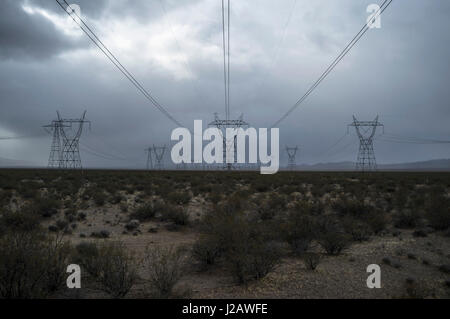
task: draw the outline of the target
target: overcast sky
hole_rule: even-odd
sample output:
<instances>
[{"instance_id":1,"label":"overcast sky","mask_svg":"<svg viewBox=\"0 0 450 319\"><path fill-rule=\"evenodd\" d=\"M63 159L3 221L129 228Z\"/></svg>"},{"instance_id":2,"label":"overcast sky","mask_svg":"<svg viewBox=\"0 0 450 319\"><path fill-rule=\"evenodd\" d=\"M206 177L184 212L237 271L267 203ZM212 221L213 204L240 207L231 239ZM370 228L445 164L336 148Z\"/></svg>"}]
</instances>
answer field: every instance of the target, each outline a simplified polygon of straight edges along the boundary
<instances>
[{"instance_id":1,"label":"overcast sky","mask_svg":"<svg viewBox=\"0 0 450 319\"><path fill-rule=\"evenodd\" d=\"M81 153L85 167L144 167L146 159L144 149L153 144L170 145L170 134L175 125L149 103L120 73L53 0L0 0L0 162L46 166L52 138L42 127L56 118L56 109L66 118L79 118L85 109L93 127L83 132ZM380 29L371 29L309 98L280 125L280 147L299 145L301 149L298 163L355 161L359 143L354 131L341 139L354 115L360 120L371 120L379 115L387 133L413 137L450 140L450 0L395 0L382 16ZM186 127L193 127L194 119L202 119L206 124L213 120L215 111L223 117L224 111L221 0L203 0L71 0L80 6L82 17L116 56L169 112ZM257 1L231 0L231 116L237 117L244 112L244 119L254 127L269 127L296 102L361 28L368 16L366 7L377 0L303 0ZM448 144L430 145L390 143L376 139L375 152L379 163L407 162L450 157ZM89 147L118 160L101 159L86 152ZM281 151L281 164L286 165L286 155ZM10 136L23 137L11 140L1 140Z\"/></svg>"}]
</instances>

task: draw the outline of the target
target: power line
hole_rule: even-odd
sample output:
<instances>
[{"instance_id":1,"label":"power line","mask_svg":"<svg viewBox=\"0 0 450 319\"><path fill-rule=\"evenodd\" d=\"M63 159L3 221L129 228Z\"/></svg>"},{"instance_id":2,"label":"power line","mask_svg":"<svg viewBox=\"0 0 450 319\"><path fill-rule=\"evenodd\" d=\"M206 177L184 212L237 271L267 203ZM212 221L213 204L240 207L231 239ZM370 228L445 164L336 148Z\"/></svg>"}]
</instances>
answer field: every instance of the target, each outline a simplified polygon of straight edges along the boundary
<instances>
[{"instance_id":1,"label":"power line","mask_svg":"<svg viewBox=\"0 0 450 319\"><path fill-rule=\"evenodd\" d=\"M275 65L278 59L280 48L284 43L286 36L287 30L289 26L295 11L297 4L298 0L294 0L292 7L289 11L287 20L286 21L282 30L282 36L277 43L272 55L268 64L268 66L265 71L261 77L261 80L257 86L257 88L259 88L264 87L269 71L271 71Z\"/></svg>"},{"instance_id":2,"label":"power line","mask_svg":"<svg viewBox=\"0 0 450 319\"><path fill-rule=\"evenodd\" d=\"M405 144L412 144L429 145L446 144L450 144L450 141L434 141L436 142L430 141L418 141L404 140L389 138L379 138L378 140L386 142L396 143Z\"/></svg>"},{"instance_id":3,"label":"power line","mask_svg":"<svg viewBox=\"0 0 450 319\"><path fill-rule=\"evenodd\" d=\"M122 64L85 22L71 7L66 0L63 0L64 3L60 2L60 0L55 0L58 4L72 19L89 38L103 53L110 61L150 102L162 113L174 123L178 126L183 126L154 98L152 96L142 85ZM80 21L79 23L77 19Z\"/></svg>"},{"instance_id":4,"label":"power line","mask_svg":"<svg viewBox=\"0 0 450 319\"><path fill-rule=\"evenodd\" d=\"M226 41L225 20L225 0L222 0L222 31L223 59L224 81L225 104L225 112L227 120L229 117L229 113L228 115L229 110L228 91L228 83L229 83L228 78L227 57L226 50L227 44L226 46Z\"/></svg>"},{"instance_id":5,"label":"power line","mask_svg":"<svg viewBox=\"0 0 450 319\"><path fill-rule=\"evenodd\" d=\"M424 143L437 144L443 144L450 143L450 141L446 140L427 139L425 138L410 137L399 135L392 134L386 133L385 136L389 139L393 139L401 141L410 142Z\"/></svg>"},{"instance_id":6,"label":"power line","mask_svg":"<svg viewBox=\"0 0 450 319\"><path fill-rule=\"evenodd\" d=\"M227 41L228 46L227 48L228 54L227 52L228 62L228 75L227 92L228 108L227 112L228 116L227 119L231 118L230 117L230 102L231 104L230 97L230 73L231 75L230 68L230 23L230 0L228 0L228 8L227 6L228 14L228 37Z\"/></svg>"},{"instance_id":7,"label":"power line","mask_svg":"<svg viewBox=\"0 0 450 319\"><path fill-rule=\"evenodd\" d=\"M168 22L171 32L175 41L177 47L180 52L182 51L180 43L169 17L169 15L163 0L159 0L160 5L162 9L164 16ZM191 66L188 58L187 62L186 60L182 60L182 61L185 65L186 69L191 73L194 74L193 68ZM196 92L199 97L201 97L200 91L195 80L192 80L192 83Z\"/></svg>"},{"instance_id":8,"label":"power line","mask_svg":"<svg viewBox=\"0 0 450 319\"><path fill-rule=\"evenodd\" d=\"M353 47L362 37L366 33L369 28L369 23L366 23L362 28L352 40L331 64L314 83L298 101L277 121L272 125L272 128L276 126L291 114L299 105L303 103L306 99L320 84L336 66L347 54ZM389 6L393 0L384 0L380 8L373 16L380 16Z\"/></svg>"},{"instance_id":9,"label":"power line","mask_svg":"<svg viewBox=\"0 0 450 319\"><path fill-rule=\"evenodd\" d=\"M322 152L316 157L320 158L324 157L326 155L332 150L345 139L348 135L348 133L346 133L342 136L335 142L323 152Z\"/></svg>"}]
</instances>

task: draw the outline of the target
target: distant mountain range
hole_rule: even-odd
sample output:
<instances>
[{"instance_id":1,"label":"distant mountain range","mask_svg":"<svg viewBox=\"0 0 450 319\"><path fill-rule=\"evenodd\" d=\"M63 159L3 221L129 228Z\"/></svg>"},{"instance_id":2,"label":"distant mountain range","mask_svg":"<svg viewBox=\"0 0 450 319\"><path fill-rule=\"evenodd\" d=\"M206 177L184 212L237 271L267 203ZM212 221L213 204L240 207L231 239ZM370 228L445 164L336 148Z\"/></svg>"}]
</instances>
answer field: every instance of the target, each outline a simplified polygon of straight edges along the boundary
<instances>
[{"instance_id":1,"label":"distant mountain range","mask_svg":"<svg viewBox=\"0 0 450 319\"><path fill-rule=\"evenodd\" d=\"M433 171L450 171L450 159L438 159L425 161L403 163L389 164L378 164L378 170L390 170ZM303 164L296 167L297 170L318 171L350 171L355 169L355 162L345 162L321 163L309 165Z\"/></svg>"}]
</instances>

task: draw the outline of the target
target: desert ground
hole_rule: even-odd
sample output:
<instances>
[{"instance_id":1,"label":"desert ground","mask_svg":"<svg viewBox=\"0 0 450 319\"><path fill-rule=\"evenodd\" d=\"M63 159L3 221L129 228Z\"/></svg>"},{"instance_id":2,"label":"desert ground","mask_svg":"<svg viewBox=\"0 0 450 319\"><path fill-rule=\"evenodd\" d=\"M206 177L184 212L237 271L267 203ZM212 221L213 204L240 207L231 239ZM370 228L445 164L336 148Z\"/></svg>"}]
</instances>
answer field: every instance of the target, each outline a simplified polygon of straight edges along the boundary
<instances>
[{"instance_id":1,"label":"desert ground","mask_svg":"<svg viewBox=\"0 0 450 319\"><path fill-rule=\"evenodd\" d=\"M365 173L343 172L281 172L272 176L263 176L256 172L118 171L0 170L0 298L13 298L450 298L450 173L428 172L387 172ZM82 275L82 289L66 288L66 267L70 264L80 264ZM370 263L381 266L381 288L369 289L366 283Z\"/></svg>"}]
</instances>

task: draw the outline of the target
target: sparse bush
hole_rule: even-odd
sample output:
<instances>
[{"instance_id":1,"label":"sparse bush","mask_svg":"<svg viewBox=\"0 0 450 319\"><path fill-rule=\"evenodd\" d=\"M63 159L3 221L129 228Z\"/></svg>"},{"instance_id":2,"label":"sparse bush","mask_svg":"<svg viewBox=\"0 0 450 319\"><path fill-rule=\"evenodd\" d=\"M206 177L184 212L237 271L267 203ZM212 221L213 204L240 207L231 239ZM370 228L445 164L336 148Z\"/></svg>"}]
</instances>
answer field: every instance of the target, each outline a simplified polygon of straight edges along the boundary
<instances>
[{"instance_id":1,"label":"sparse bush","mask_svg":"<svg viewBox=\"0 0 450 319\"><path fill-rule=\"evenodd\" d=\"M450 199L442 197L433 198L430 202L427 209L428 210L427 217L432 227L439 230L444 230L450 228Z\"/></svg>"},{"instance_id":2,"label":"sparse bush","mask_svg":"<svg viewBox=\"0 0 450 319\"><path fill-rule=\"evenodd\" d=\"M421 217L421 213L416 210L404 209L397 214L395 222L395 227L403 229L409 229L418 226L419 221Z\"/></svg>"},{"instance_id":3,"label":"sparse bush","mask_svg":"<svg viewBox=\"0 0 450 319\"><path fill-rule=\"evenodd\" d=\"M387 217L385 213L379 210L373 210L366 216L365 221L369 226L371 230L374 234L378 234L384 230L385 230L388 223L388 221Z\"/></svg>"},{"instance_id":4,"label":"sparse bush","mask_svg":"<svg viewBox=\"0 0 450 319\"><path fill-rule=\"evenodd\" d=\"M369 226L367 224L358 221L349 216L343 219L343 225L345 232L349 234L355 242L356 241L361 242L369 240L371 234L371 230Z\"/></svg>"},{"instance_id":5,"label":"sparse bush","mask_svg":"<svg viewBox=\"0 0 450 319\"><path fill-rule=\"evenodd\" d=\"M100 289L111 295L114 298L121 298L125 297L136 282L138 278L137 271L137 265L133 255L127 251L126 247L120 242L106 242L102 243L98 246L94 243L81 242L76 248L76 262L81 265L83 269L85 269L92 279L100 284Z\"/></svg>"},{"instance_id":6,"label":"sparse bush","mask_svg":"<svg viewBox=\"0 0 450 319\"><path fill-rule=\"evenodd\" d=\"M140 224L139 220L136 220L134 219L130 221L125 225L125 227L128 231L132 231L138 229L140 225Z\"/></svg>"},{"instance_id":7,"label":"sparse bush","mask_svg":"<svg viewBox=\"0 0 450 319\"><path fill-rule=\"evenodd\" d=\"M169 220L173 221L175 225L179 226L183 226L188 225L189 221L189 216L187 212L183 207L177 206L167 205L166 210L165 208L164 212L161 217L162 220Z\"/></svg>"},{"instance_id":8,"label":"sparse bush","mask_svg":"<svg viewBox=\"0 0 450 319\"><path fill-rule=\"evenodd\" d=\"M262 242L256 239L252 240L247 240L233 243L226 255L227 263L229 269L239 284L245 284L253 280L258 280L264 277L278 265L281 257L279 244L271 242Z\"/></svg>"},{"instance_id":9,"label":"sparse bush","mask_svg":"<svg viewBox=\"0 0 450 319\"><path fill-rule=\"evenodd\" d=\"M39 221L36 215L33 214L28 211L22 211L16 212L6 211L0 218L0 230L4 228L4 231L21 231L26 232L36 230L39 226Z\"/></svg>"},{"instance_id":10,"label":"sparse bush","mask_svg":"<svg viewBox=\"0 0 450 319\"><path fill-rule=\"evenodd\" d=\"M407 298L414 299L423 299L427 296L429 292L426 288L424 284L420 282L418 282L413 278L407 278L404 284L404 288L406 293L405 297Z\"/></svg>"},{"instance_id":11,"label":"sparse bush","mask_svg":"<svg viewBox=\"0 0 450 319\"><path fill-rule=\"evenodd\" d=\"M77 219L78 221L82 221L86 219L87 216L86 213L82 212L79 212L77 215Z\"/></svg>"},{"instance_id":12,"label":"sparse bush","mask_svg":"<svg viewBox=\"0 0 450 319\"><path fill-rule=\"evenodd\" d=\"M93 238L98 238L102 239L109 238L110 236L110 232L106 230L102 230L97 232L92 232L90 236Z\"/></svg>"},{"instance_id":13,"label":"sparse bush","mask_svg":"<svg viewBox=\"0 0 450 319\"><path fill-rule=\"evenodd\" d=\"M107 197L104 191L102 190L97 190L93 193L93 197L94 203L98 206L103 206L106 202Z\"/></svg>"},{"instance_id":14,"label":"sparse bush","mask_svg":"<svg viewBox=\"0 0 450 319\"><path fill-rule=\"evenodd\" d=\"M196 241L192 249L192 255L195 260L201 265L202 269L204 269L209 266L215 264L216 261L220 256L222 252L219 243L213 238L203 237Z\"/></svg>"},{"instance_id":15,"label":"sparse bush","mask_svg":"<svg viewBox=\"0 0 450 319\"><path fill-rule=\"evenodd\" d=\"M318 242L327 253L329 255L338 255L348 246L349 242L347 235L339 231L335 230L331 230L323 232L319 235Z\"/></svg>"},{"instance_id":16,"label":"sparse bush","mask_svg":"<svg viewBox=\"0 0 450 319\"><path fill-rule=\"evenodd\" d=\"M392 265L392 260L388 257L384 257L382 260L383 263L387 265Z\"/></svg>"},{"instance_id":17,"label":"sparse bush","mask_svg":"<svg viewBox=\"0 0 450 319\"><path fill-rule=\"evenodd\" d=\"M48 218L58 213L58 209L62 206L60 201L50 197L40 197L36 199L35 200L34 204L29 207L36 212L39 215L43 217Z\"/></svg>"},{"instance_id":18,"label":"sparse bush","mask_svg":"<svg viewBox=\"0 0 450 319\"><path fill-rule=\"evenodd\" d=\"M16 298L23 299L47 297L61 288L66 277L65 268L68 264L71 250L69 245L56 238L47 238L38 230L23 232L9 232L0 238L0 296L7 299Z\"/></svg>"},{"instance_id":19,"label":"sparse bush","mask_svg":"<svg viewBox=\"0 0 450 319\"><path fill-rule=\"evenodd\" d=\"M119 242L110 242L108 243L103 243L99 249L99 258L100 270L97 275L97 279L100 283L103 290L109 294L114 298L121 298L125 297L136 282L138 278L137 271L137 266L133 257L127 250L123 244Z\"/></svg>"},{"instance_id":20,"label":"sparse bush","mask_svg":"<svg viewBox=\"0 0 450 319\"><path fill-rule=\"evenodd\" d=\"M111 198L111 203L114 204L120 204L121 202L121 201L125 200L125 197L121 194L118 192L116 192Z\"/></svg>"},{"instance_id":21,"label":"sparse bush","mask_svg":"<svg viewBox=\"0 0 450 319\"><path fill-rule=\"evenodd\" d=\"M79 264L82 268L86 270L88 274L94 277L97 277L100 271L100 265L99 254L100 256L99 250L96 244L87 242L82 242L76 246L75 263Z\"/></svg>"},{"instance_id":22,"label":"sparse bush","mask_svg":"<svg viewBox=\"0 0 450 319\"><path fill-rule=\"evenodd\" d=\"M153 248L147 248L147 249L144 261L149 277L150 288L152 291L154 297L167 299L171 297L175 286L182 277L183 269L182 253L180 249L172 248L155 247Z\"/></svg>"},{"instance_id":23,"label":"sparse bush","mask_svg":"<svg viewBox=\"0 0 450 319\"><path fill-rule=\"evenodd\" d=\"M295 254L300 255L307 251L309 247L311 242L314 239L313 232L314 227L312 218L308 216L303 216L296 212L290 213L290 217L282 228L282 235L286 241L290 246Z\"/></svg>"},{"instance_id":24,"label":"sparse bush","mask_svg":"<svg viewBox=\"0 0 450 319\"><path fill-rule=\"evenodd\" d=\"M178 205L185 205L189 203L191 199L191 196L189 192L185 191L175 191L177 192L172 192L167 195L167 199L171 202Z\"/></svg>"},{"instance_id":25,"label":"sparse bush","mask_svg":"<svg viewBox=\"0 0 450 319\"><path fill-rule=\"evenodd\" d=\"M56 226L58 229L59 230L63 230L67 229L68 225L69 225L67 221L63 220L57 220L56 222Z\"/></svg>"},{"instance_id":26,"label":"sparse bush","mask_svg":"<svg viewBox=\"0 0 450 319\"><path fill-rule=\"evenodd\" d=\"M66 282L67 275L66 270L72 258L73 252L72 246L60 236L52 236L46 240L43 253L45 260L45 271L44 275L46 290L50 293L56 292L63 288Z\"/></svg>"},{"instance_id":27,"label":"sparse bush","mask_svg":"<svg viewBox=\"0 0 450 319\"><path fill-rule=\"evenodd\" d=\"M50 231L48 232L53 232L55 233L59 231L59 228L55 225L49 225L48 229Z\"/></svg>"},{"instance_id":28,"label":"sparse bush","mask_svg":"<svg viewBox=\"0 0 450 319\"><path fill-rule=\"evenodd\" d=\"M156 213L162 214L164 211L166 207L162 201L157 201L155 202L151 202L139 207L139 208L132 213L130 215L130 219L134 219L138 220L142 222L148 221L155 217Z\"/></svg>"},{"instance_id":29,"label":"sparse bush","mask_svg":"<svg viewBox=\"0 0 450 319\"><path fill-rule=\"evenodd\" d=\"M444 264L440 266L439 265L439 270L444 273L449 274L450 274L450 264Z\"/></svg>"},{"instance_id":30,"label":"sparse bush","mask_svg":"<svg viewBox=\"0 0 450 319\"><path fill-rule=\"evenodd\" d=\"M310 270L315 270L320 262L321 257L320 254L316 253L304 253L302 256L303 261L306 267Z\"/></svg>"}]
</instances>

